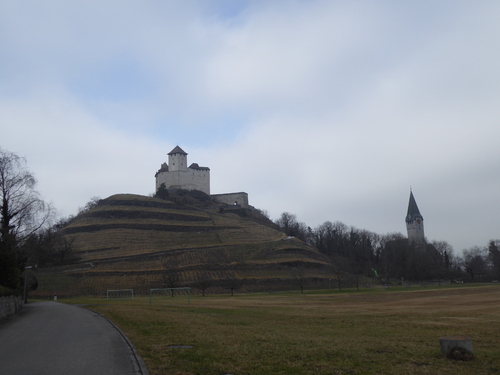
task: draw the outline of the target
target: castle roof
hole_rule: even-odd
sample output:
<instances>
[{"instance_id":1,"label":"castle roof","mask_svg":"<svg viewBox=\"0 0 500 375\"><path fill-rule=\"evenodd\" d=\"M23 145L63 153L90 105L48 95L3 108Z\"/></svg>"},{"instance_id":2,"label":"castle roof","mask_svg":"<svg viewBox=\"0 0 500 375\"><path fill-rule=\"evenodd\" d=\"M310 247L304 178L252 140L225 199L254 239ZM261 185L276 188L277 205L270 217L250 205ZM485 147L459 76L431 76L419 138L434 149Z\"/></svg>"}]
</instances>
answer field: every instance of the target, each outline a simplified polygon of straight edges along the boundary
<instances>
[{"instance_id":1,"label":"castle roof","mask_svg":"<svg viewBox=\"0 0 500 375\"><path fill-rule=\"evenodd\" d=\"M192 169L203 170L210 170L210 168L206 167L200 167L197 163L193 163L188 167Z\"/></svg>"},{"instance_id":2,"label":"castle roof","mask_svg":"<svg viewBox=\"0 0 500 375\"><path fill-rule=\"evenodd\" d=\"M168 172L169 170L167 163L162 163L161 168L156 172L155 177L157 177L159 173L164 172Z\"/></svg>"},{"instance_id":3,"label":"castle roof","mask_svg":"<svg viewBox=\"0 0 500 375\"><path fill-rule=\"evenodd\" d=\"M412 191L410 191L410 195L408 209L406 217L406 222L411 222L418 218L423 219L422 215L420 213L414 197Z\"/></svg>"},{"instance_id":4,"label":"castle roof","mask_svg":"<svg viewBox=\"0 0 500 375\"><path fill-rule=\"evenodd\" d=\"M168 155L177 154L182 154L189 155L184 151L178 146L177 146L169 153L168 154Z\"/></svg>"}]
</instances>

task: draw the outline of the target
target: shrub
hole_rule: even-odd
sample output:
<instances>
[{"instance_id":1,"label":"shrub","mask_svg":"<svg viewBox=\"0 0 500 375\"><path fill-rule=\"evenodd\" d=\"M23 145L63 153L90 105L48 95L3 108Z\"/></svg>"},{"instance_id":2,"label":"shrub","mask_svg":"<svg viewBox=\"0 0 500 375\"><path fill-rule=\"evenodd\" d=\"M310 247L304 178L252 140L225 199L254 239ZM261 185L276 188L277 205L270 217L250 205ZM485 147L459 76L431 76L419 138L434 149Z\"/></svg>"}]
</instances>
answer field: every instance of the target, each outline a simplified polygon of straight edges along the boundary
<instances>
[{"instance_id":1,"label":"shrub","mask_svg":"<svg viewBox=\"0 0 500 375\"><path fill-rule=\"evenodd\" d=\"M2 286L0 286L0 297L2 297L9 296L14 294L14 291L10 288Z\"/></svg>"}]
</instances>

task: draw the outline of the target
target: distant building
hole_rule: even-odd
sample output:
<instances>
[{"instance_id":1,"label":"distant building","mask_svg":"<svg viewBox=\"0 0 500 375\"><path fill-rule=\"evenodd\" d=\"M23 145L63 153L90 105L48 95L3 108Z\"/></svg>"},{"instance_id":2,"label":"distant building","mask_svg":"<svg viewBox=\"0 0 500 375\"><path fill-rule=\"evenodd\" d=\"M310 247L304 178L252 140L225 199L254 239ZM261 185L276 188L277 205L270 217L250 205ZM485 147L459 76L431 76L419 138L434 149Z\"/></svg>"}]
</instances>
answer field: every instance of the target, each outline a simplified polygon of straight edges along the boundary
<instances>
[{"instance_id":1,"label":"distant building","mask_svg":"<svg viewBox=\"0 0 500 375\"><path fill-rule=\"evenodd\" d=\"M187 163L187 153L177 146L168 154L168 163L163 163L155 175L156 181L156 192L162 183L163 183L167 189L174 189L176 188L190 190L199 190L209 195L210 195L210 169L207 167L201 167L196 163L192 163L188 168Z\"/></svg>"},{"instance_id":2,"label":"distant building","mask_svg":"<svg viewBox=\"0 0 500 375\"><path fill-rule=\"evenodd\" d=\"M163 183L166 189L174 189L198 190L210 195L210 168L206 167L201 167L196 163L192 163L188 168L187 157L187 153L178 146L168 153L168 163L163 163L155 175L156 183L156 192ZM248 201L248 194L243 192L211 195L212 199L220 203L227 205L238 205L245 208L249 206Z\"/></svg>"},{"instance_id":3,"label":"distant building","mask_svg":"<svg viewBox=\"0 0 500 375\"><path fill-rule=\"evenodd\" d=\"M421 215L412 192L410 189L410 195L408 209L407 214L405 219L407 228L408 238L409 242L412 242L416 244L425 244L424 226L423 221L423 216Z\"/></svg>"}]
</instances>

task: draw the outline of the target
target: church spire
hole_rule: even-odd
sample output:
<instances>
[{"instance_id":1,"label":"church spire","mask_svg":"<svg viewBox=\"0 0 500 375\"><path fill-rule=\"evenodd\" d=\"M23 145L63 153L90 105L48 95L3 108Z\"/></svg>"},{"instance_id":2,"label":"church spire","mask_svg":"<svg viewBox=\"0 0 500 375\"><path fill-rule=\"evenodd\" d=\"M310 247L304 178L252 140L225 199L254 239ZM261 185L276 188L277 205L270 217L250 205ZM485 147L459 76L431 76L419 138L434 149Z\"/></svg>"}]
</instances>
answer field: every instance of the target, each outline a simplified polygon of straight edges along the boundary
<instances>
[{"instance_id":1,"label":"church spire","mask_svg":"<svg viewBox=\"0 0 500 375\"><path fill-rule=\"evenodd\" d=\"M419 210L412 192L412 190L410 190L410 195L407 214L406 217L406 223L411 222L419 218L423 221L423 218Z\"/></svg>"},{"instance_id":2,"label":"church spire","mask_svg":"<svg viewBox=\"0 0 500 375\"><path fill-rule=\"evenodd\" d=\"M408 236L409 241L417 243L425 243L424 227L423 222L423 216L421 215L412 192L410 189L410 195L407 214L405 219L407 228Z\"/></svg>"}]
</instances>

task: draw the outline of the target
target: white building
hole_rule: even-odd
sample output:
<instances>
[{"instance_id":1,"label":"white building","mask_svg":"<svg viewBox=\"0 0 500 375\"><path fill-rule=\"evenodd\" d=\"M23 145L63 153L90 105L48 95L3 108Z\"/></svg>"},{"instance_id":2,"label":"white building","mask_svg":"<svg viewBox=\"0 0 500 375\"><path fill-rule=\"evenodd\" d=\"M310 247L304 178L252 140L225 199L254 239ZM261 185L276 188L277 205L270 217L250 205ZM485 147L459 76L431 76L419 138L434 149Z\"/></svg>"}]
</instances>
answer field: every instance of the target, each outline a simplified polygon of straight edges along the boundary
<instances>
[{"instance_id":1,"label":"white building","mask_svg":"<svg viewBox=\"0 0 500 375\"><path fill-rule=\"evenodd\" d=\"M208 167L200 167L197 163L193 163L187 168L187 153L177 145L168 155L168 163L163 163L155 175L156 183L156 192L163 183L166 189L174 189L197 190L201 191L211 196L213 200L224 205L240 206L246 208L250 207L248 201L248 194L245 192L241 192L221 194L210 195L210 170Z\"/></svg>"},{"instance_id":2,"label":"white building","mask_svg":"<svg viewBox=\"0 0 500 375\"><path fill-rule=\"evenodd\" d=\"M210 169L207 167L201 167L196 163L192 163L188 168L187 163L187 153L177 146L168 154L168 163L163 163L155 175L156 181L156 192L162 183L165 184L166 189L171 189L180 188L188 190L199 190L209 195L210 195Z\"/></svg>"}]
</instances>

